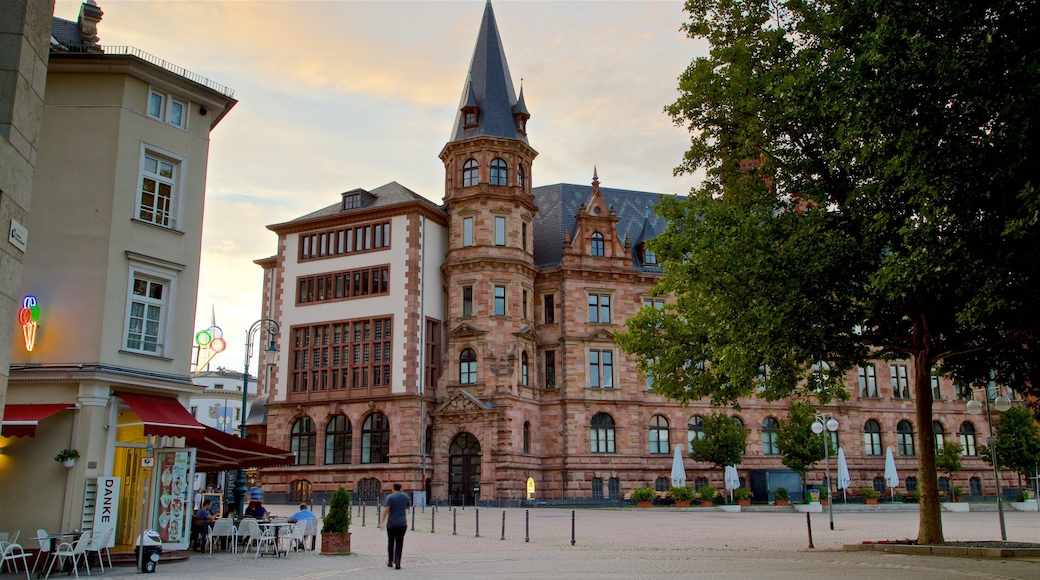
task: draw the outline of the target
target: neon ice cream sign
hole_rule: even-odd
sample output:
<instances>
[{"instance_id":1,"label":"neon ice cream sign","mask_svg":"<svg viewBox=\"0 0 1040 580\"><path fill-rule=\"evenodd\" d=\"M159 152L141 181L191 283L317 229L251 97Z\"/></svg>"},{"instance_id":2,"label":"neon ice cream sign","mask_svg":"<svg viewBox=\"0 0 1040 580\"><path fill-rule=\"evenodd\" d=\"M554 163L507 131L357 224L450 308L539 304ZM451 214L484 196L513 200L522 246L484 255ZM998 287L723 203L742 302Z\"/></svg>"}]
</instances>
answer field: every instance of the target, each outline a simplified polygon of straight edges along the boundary
<instances>
[{"instance_id":1,"label":"neon ice cream sign","mask_svg":"<svg viewBox=\"0 0 1040 580\"><path fill-rule=\"evenodd\" d=\"M19 322L22 326L25 347L28 352L32 352L35 346L39 315L40 311L36 297L29 295L23 299L22 307L19 312Z\"/></svg>"}]
</instances>

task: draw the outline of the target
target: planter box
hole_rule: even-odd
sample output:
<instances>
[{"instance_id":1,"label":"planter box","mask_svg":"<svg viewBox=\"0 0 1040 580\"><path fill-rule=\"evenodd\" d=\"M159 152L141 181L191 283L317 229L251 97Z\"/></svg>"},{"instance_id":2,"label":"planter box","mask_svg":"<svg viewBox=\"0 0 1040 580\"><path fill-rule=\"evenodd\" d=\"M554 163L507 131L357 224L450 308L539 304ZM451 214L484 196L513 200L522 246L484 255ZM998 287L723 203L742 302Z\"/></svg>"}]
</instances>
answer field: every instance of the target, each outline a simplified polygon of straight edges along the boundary
<instances>
[{"instance_id":1,"label":"planter box","mask_svg":"<svg viewBox=\"0 0 1040 580\"><path fill-rule=\"evenodd\" d=\"M736 501L737 505L742 506L750 506L752 500L748 499L744 500L739 499L737 500Z\"/></svg>"},{"instance_id":2,"label":"planter box","mask_svg":"<svg viewBox=\"0 0 1040 580\"><path fill-rule=\"evenodd\" d=\"M876 505L878 501L877 498L864 498L864 503L868 505Z\"/></svg>"},{"instance_id":3,"label":"planter box","mask_svg":"<svg viewBox=\"0 0 1040 580\"><path fill-rule=\"evenodd\" d=\"M1034 498L1034 500L1022 502L1008 502L1010 506L1014 509L1018 511L1031 512L1037 512L1038 510L1037 504Z\"/></svg>"},{"instance_id":4,"label":"planter box","mask_svg":"<svg viewBox=\"0 0 1040 580\"><path fill-rule=\"evenodd\" d=\"M789 506L790 504L789 500L785 499L778 499L774 502L776 506Z\"/></svg>"},{"instance_id":5,"label":"planter box","mask_svg":"<svg viewBox=\"0 0 1040 580\"><path fill-rule=\"evenodd\" d=\"M691 501L681 501L677 500L676 502L675 500L675 507L680 508L686 508L690 507L691 503Z\"/></svg>"},{"instance_id":6,"label":"planter box","mask_svg":"<svg viewBox=\"0 0 1040 580\"><path fill-rule=\"evenodd\" d=\"M818 502L814 502L807 504L795 504L794 506L796 511L804 513L808 512L811 513L822 513L822 505Z\"/></svg>"},{"instance_id":7,"label":"planter box","mask_svg":"<svg viewBox=\"0 0 1040 580\"><path fill-rule=\"evenodd\" d=\"M637 507L640 508L651 508L652 506L652 501L638 501L637 503Z\"/></svg>"},{"instance_id":8,"label":"planter box","mask_svg":"<svg viewBox=\"0 0 1040 580\"><path fill-rule=\"evenodd\" d=\"M701 507L711 507L713 506L713 502L708 500L700 500L700 503Z\"/></svg>"},{"instance_id":9,"label":"planter box","mask_svg":"<svg viewBox=\"0 0 1040 580\"><path fill-rule=\"evenodd\" d=\"M321 554L335 555L346 554L350 554L350 532L344 533L321 533Z\"/></svg>"}]
</instances>

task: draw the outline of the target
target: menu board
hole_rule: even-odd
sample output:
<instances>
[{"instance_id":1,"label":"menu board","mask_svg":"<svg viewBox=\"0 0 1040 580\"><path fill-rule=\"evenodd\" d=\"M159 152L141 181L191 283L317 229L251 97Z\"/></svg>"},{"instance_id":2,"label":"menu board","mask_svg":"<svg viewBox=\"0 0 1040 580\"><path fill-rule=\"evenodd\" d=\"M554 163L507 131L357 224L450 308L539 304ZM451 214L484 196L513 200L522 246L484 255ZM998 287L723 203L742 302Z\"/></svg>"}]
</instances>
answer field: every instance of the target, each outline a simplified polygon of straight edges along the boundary
<instances>
[{"instance_id":1,"label":"menu board","mask_svg":"<svg viewBox=\"0 0 1040 580\"><path fill-rule=\"evenodd\" d=\"M158 450L156 454L156 493L157 499L155 528L164 544L187 544L187 537L190 532L190 520L192 512L189 494L191 451Z\"/></svg>"},{"instance_id":2,"label":"menu board","mask_svg":"<svg viewBox=\"0 0 1040 580\"><path fill-rule=\"evenodd\" d=\"M219 493L202 493L203 501L210 500L212 503L211 509L209 510L211 514L219 518L223 517L224 510L223 509L223 494Z\"/></svg>"}]
</instances>

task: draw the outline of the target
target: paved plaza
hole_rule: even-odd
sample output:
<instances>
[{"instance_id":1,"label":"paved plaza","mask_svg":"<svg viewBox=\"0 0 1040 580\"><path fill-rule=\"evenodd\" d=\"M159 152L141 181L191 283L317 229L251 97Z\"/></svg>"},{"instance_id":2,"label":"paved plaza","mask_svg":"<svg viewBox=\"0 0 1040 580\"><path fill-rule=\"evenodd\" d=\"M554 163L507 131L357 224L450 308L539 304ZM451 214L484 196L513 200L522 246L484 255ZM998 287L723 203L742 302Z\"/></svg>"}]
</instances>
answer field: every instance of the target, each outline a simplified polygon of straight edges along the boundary
<instances>
[{"instance_id":1,"label":"paved plaza","mask_svg":"<svg viewBox=\"0 0 1040 580\"><path fill-rule=\"evenodd\" d=\"M476 509L458 509L454 536L451 511L439 508L432 523L433 509L416 510L415 530L407 532L402 571L386 567L386 531L376 527L375 507L367 508L364 527L355 507L351 527L353 556L327 556L293 553L287 558L219 553L192 556L188 562L161 563L155 578L242 580L310 580L344 578L592 578L596 579L691 578L832 579L836 578L893 579L1040 578L1040 559L991 560L841 551L841 545L870 540L915 538L917 532L918 512L835 512L835 531L829 529L827 512L812 515L814 550L808 550L805 514L779 511L730 513L708 509L577 509L575 523L576 545L571 545L571 510L562 508L529 509L530 541L525 543L525 509L479 508L480 537L476 537ZM1000 539L996 511L962 513L943 513L944 532L948 541ZM1040 542L1040 514L1008 511L1006 521L1009 541ZM119 567L104 576L135 576L134 568ZM274 506L274 514L290 514L292 506ZM502 513L506 515L505 540L502 540Z\"/></svg>"}]
</instances>

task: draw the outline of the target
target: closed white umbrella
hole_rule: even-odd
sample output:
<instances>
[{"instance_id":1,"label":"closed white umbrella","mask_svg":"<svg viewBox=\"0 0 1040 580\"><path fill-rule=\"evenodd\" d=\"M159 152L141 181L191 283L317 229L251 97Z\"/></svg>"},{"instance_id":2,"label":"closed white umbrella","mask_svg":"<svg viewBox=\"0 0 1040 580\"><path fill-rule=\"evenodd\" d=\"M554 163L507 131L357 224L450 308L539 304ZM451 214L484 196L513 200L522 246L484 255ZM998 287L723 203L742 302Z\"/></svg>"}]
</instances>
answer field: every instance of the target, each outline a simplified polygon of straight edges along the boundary
<instances>
[{"instance_id":1,"label":"closed white umbrella","mask_svg":"<svg viewBox=\"0 0 1040 580\"><path fill-rule=\"evenodd\" d=\"M850 475L844 453L842 448L838 447L838 466L837 487L843 491L845 503L847 503L847 489L851 483Z\"/></svg>"},{"instance_id":2,"label":"closed white umbrella","mask_svg":"<svg viewBox=\"0 0 1040 580\"><path fill-rule=\"evenodd\" d=\"M734 465L726 466L724 472L724 486L726 490L730 492L730 498L732 501L732 491L739 487L740 487L739 476L737 469Z\"/></svg>"},{"instance_id":3,"label":"closed white umbrella","mask_svg":"<svg viewBox=\"0 0 1040 580\"><path fill-rule=\"evenodd\" d=\"M899 486L900 481L899 478L894 461L892 447L888 446L887 450L885 464L885 474L884 476L886 483L890 490L892 499L894 500L894 488Z\"/></svg>"},{"instance_id":4,"label":"closed white umbrella","mask_svg":"<svg viewBox=\"0 0 1040 580\"><path fill-rule=\"evenodd\" d=\"M686 477L681 448L682 444L675 444L673 463L671 474L671 485L677 487L684 487L686 484Z\"/></svg>"}]
</instances>

